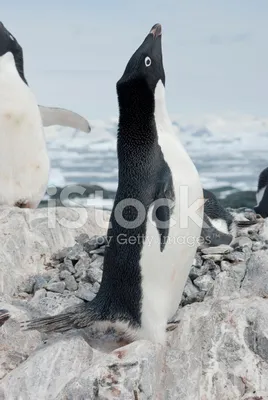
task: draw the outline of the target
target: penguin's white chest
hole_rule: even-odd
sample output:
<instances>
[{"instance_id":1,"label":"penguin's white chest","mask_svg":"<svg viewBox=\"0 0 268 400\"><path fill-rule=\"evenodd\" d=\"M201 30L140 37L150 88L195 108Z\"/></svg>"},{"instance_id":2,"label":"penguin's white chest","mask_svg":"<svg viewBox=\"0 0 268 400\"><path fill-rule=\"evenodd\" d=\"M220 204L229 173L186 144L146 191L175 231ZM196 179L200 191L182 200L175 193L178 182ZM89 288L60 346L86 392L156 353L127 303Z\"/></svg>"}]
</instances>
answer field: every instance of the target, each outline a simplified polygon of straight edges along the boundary
<instances>
[{"instance_id":1,"label":"penguin's white chest","mask_svg":"<svg viewBox=\"0 0 268 400\"><path fill-rule=\"evenodd\" d=\"M203 209L202 205L203 193L198 174L194 165L178 139L173 132L171 124L160 97L160 104L156 104L155 116L158 134L158 141L165 159L171 171L175 195L175 204L166 245L162 253L160 249L160 236L151 216L152 208L149 212L146 229L146 240L143 247L140 263L142 272L142 325L143 335L157 342L164 343L166 324L177 311L188 275L194 259L200 236L202 225ZM193 220L190 216L192 212L188 209L194 202L198 203L197 219ZM186 224L185 213L189 212L189 217Z\"/></svg>"},{"instance_id":2,"label":"penguin's white chest","mask_svg":"<svg viewBox=\"0 0 268 400\"><path fill-rule=\"evenodd\" d=\"M49 168L49 159L47 153L41 117L36 100L30 89L22 80L18 74L15 66L13 56L9 53L0 58L0 168L1 172L0 177L0 204L10 205L11 206L21 202L29 204L32 207L36 207L42 198L45 191L48 180Z\"/></svg>"}]
</instances>

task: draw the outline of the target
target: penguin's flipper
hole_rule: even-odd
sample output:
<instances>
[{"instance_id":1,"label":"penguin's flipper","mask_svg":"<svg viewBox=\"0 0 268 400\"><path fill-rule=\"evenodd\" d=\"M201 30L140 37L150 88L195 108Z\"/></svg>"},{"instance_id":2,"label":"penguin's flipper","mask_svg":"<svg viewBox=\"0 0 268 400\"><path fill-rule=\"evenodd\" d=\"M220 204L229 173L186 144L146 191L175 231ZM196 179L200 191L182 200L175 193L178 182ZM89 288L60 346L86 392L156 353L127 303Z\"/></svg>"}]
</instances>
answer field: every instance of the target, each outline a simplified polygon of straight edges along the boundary
<instances>
[{"instance_id":1,"label":"penguin's flipper","mask_svg":"<svg viewBox=\"0 0 268 400\"><path fill-rule=\"evenodd\" d=\"M53 107L48 107L39 105L39 111L40 111L44 127L55 125L63 126L72 128L88 133L91 131L91 127L86 119L80 115L72 111L66 109Z\"/></svg>"},{"instance_id":2,"label":"penguin's flipper","mask_svg":"<svg viewBox=\"0 0 268 400\"><path fill-rule=\"evenodd\" d=\"M0 312L0 326L2 326L10 317L10 315L8 311L4 309L1 309Z\"/></svg>"},{"instance_id":3,"label":"penguin's flipper","mask_svg":"<svg viewBox=\"0 0 268 400\"><path fill-rule=\"evenodd\" d=\"M155 223L161 239L160 249L161 253L164 249L168 236L170 223L170 219L174 208L174 204L175 196L172 178L172 176L169 168L166 164L161 173L159 179L157 183L157 189L155 197L155 204L153 210L153 216L152 218Z\"/></svg>"}]
</instances>

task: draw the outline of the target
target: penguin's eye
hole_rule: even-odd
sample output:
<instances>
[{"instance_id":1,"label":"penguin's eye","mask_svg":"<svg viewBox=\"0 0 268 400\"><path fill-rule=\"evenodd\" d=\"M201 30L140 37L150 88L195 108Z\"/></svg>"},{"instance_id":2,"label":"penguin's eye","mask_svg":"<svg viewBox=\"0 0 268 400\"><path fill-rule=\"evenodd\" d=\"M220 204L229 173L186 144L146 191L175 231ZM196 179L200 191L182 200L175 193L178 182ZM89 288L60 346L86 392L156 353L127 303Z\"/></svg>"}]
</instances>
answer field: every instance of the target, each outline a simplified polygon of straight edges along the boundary
<instances>
[{"instance_id":1,"label":"penguin's eye","mask_svg":"<svg viewBox=\"0 0 268 400\"><path fill-rule=\"evenodd\" d=\"M10 34L10 38L13 42L15 40L13 36Z\"/></svg>"},{"instance_id":2,"label":"penguin's eye","mask_svg":"<svg viewBox=\"0 0 268 400\"><path fill-rule=\"evenodd\" d=\"M145 59L145 66L148 67L151 65L151 61L150 57L147 56Z\"/></svg>"}]
</instances>

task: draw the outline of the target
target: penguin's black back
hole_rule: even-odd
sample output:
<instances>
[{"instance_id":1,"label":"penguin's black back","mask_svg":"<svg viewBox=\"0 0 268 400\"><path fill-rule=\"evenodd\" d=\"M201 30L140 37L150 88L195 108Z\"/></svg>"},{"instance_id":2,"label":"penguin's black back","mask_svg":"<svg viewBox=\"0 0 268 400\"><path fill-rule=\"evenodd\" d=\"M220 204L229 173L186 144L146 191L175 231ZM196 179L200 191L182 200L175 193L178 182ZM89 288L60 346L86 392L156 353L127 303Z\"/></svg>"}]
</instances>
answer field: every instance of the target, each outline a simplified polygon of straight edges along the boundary
<instances>
[{"instance_id":1,"label":"penguin's black back","mask_svg":"<svg viewBox=\"0 0 268 400\"><path fill-rule=\"evenodd\" d=\"M207 216L211 219L222 219L226 221L228 227L230 226L233 221L233 218L231 214L222 206L220 202L214 194L210 191L206 189L203 189L204 197L206 201L204 205L204 211Z\"/></svg>"},{"instance_id":2,"label":"penguin's black back","mask_svg":"<svg viewBox=\"0 0 268 400\"><path fill-rule=\"evenodd\" d=\"M260 173L258 183L258 187L257 191L259 191L268 185L268 167L266 168Z\"/></svg>"}]
</instances>

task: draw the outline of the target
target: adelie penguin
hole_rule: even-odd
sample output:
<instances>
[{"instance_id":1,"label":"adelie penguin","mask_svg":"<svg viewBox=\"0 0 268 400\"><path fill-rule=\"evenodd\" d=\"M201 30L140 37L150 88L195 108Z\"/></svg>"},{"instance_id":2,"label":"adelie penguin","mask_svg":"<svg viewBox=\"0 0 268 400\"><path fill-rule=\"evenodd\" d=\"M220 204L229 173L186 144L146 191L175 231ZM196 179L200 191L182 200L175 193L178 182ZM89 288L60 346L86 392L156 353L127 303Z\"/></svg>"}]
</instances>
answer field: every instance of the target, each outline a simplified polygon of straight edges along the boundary
<instances>
[{"instance_id":1,"label":"adelie penguin","mask_svg":"<svg viewBox=\"0 0 268 400\"><path fill-rule=\"evenodd\" d=\"M258 186L256 194L256 198L257 204L254 208L255 212L263 218L267 218L268 216L268 168L266 168L259 174Z\"/></svg>"},{"instance_id":2,"label":"adelie penguin","mask_svg":"<svg viewBox=\"0 0 268 400\"><path fill-rule=\"evenodd\" d=\"M39 110L41 114L44 127L55 125L63 126L72 128L88 133L91 131L91 127L86 119L80 115L72 111L66 109L54 107L48 107L39 105ZM17 70L22 80L28 85L28 83L25 77L24 68L24 63L23 50L21 46L16 39L7 29L1 21L0 24L0 40L6 42L6 47L13 55L15 62Z\"/></svg>"},{"instance_id":3,"label":"adelie penguin","mask_svg":"<svg viewBox=\"0 0 268 400\"><path fill-rule=\"evenodd\" d=\"M223 207L219 199L210 191L206 189L203 189L204 197L205 201L204 208L204 222L202 230L201 235L208 243L211 246L217 246L221 244L229 245L237 235L239 228L243 228L248 227L256 223L256 221L247 220L246 218L243 220L236 220L236 216L231 213Z\"/></svg>"},{"instance_id":4,"label":"adelie penguin","mask_svg":"<svg viewBox=\"0 0 268 400\"><path fill-rule=\"evenodd\" d=\"M202 226L203 208L203 194L197 170L175 134L166 108L165 95L165 75L162 58L161 25L155 24L141 45L130 59L121 78L117 83L117 90L119 106L119 121L117 147L119 170L118 187L108 230L109 244L105 249L103 275L99 291L93 301L76 307L56 316L50 316L22 323L25 329L35 329L47 332L52 331L64 331L74 328L84 328L96 322L108 322L115 323L126 331L130 340L145 339L161 344L165 343L167 325L177 311L185 284L194 258ZM188 218L188 224L180 220L188 210L180 206L184 201L180 192L180 187L188 187L187 207L196 202L196 218Z\"/></svg>"},{"instance_id":5,"label":"adelie penguin","mask_svg":"<svg viewBox=\"0 0 268 400\"><path fill-rule=\"evenodd\" d=\"M48 125L57 120L61 119L63 114L69 112L63 110L59 113L46 111L44 120L42 120L41 113L35 98L26 81L23 69L23 57L21 48L11 33L0 22L0 140L0 205L16 206L23 208L36 208L39 204L46 190L48 181L50 165L46 147L43 124Z\"/></svg>"}]
</instances>

